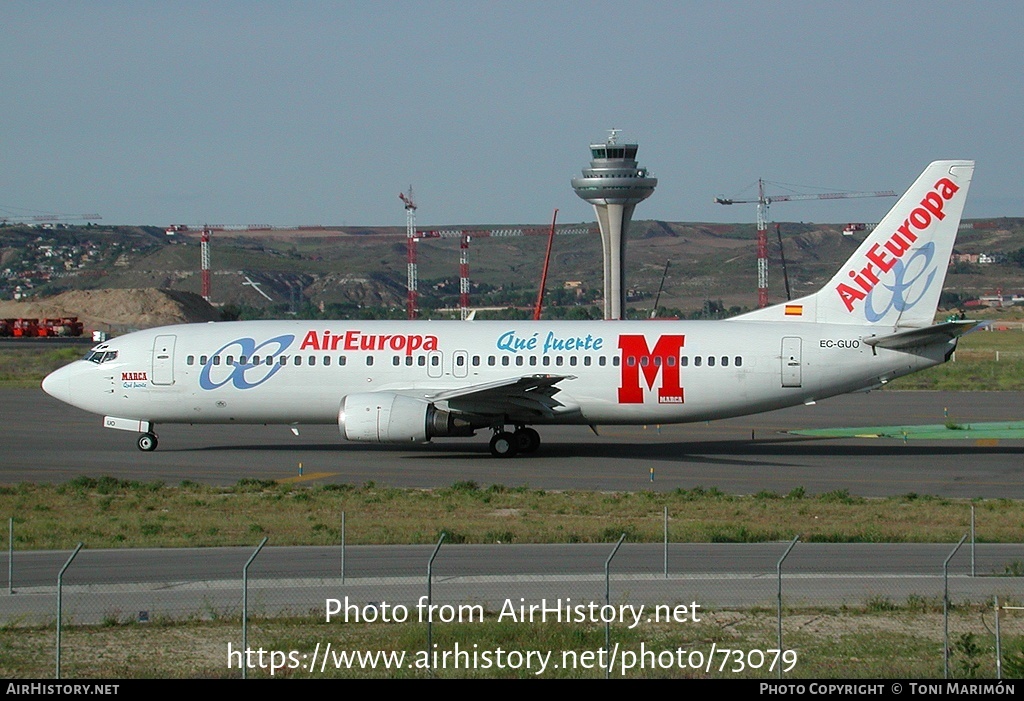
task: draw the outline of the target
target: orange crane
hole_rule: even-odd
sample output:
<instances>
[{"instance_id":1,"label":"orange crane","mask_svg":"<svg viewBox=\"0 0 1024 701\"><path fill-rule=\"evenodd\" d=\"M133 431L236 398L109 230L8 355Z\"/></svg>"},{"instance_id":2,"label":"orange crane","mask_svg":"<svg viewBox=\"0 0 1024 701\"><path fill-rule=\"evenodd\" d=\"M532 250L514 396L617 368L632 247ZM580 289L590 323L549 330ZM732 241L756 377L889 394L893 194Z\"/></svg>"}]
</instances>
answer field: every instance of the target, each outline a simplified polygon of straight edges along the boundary
<instances>
[{"instance_id":1,"label":"orange crane","mask_svg":"<svg viewBox=\"0 0 1024 701\"><path fill-rule=\"evenodd\" d=\"M757 203L757 239L758 308L768 307L768 256L767 229L769 206L775 202L803 200L819 200L873 197L893 197L898 194L891 190L868 192L839 192L812 194L799 194L767 196L764 191L765 180L758 179L758 198L754 200L743 200L720 197L713 198L716 203L724 205Z\"/></svg>"}]
</instances>

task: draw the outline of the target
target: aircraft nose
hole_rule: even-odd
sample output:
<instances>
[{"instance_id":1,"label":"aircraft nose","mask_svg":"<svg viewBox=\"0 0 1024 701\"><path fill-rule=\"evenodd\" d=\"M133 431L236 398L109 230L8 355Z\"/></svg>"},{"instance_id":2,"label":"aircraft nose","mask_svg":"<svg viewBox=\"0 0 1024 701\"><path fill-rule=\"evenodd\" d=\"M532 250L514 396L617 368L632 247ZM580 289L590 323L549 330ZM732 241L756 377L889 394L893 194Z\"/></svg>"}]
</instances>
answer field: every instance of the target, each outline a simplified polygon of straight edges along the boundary
<instances>
[{"instance_id":1,"label":"aircraft nose","mask_svg":"<svg viewBox=\"0 0 1024 701\"><path fill-rule=\"evenodd\" d=\"M52 372L45 377L42 382L42 387L43 391L55 398L65 402L70 402L70 381L65 368L61 368Z\"/></svg>"}]
</instances>

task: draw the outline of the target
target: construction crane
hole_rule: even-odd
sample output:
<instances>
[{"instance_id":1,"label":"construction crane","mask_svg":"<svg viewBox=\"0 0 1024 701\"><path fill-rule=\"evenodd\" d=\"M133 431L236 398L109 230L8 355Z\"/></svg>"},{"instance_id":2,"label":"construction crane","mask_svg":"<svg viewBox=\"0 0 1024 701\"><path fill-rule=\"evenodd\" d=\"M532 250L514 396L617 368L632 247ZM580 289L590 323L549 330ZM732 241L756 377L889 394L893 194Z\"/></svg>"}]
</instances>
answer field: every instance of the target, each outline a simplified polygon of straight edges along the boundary
<instances>
[{"instance_id":1,"label":"construction crane","mask_svg":"<svg viewBox=\"0 0 1024 701\"><path fill-rule=\"evenodd\" d=\"M524 227L497 229L472 229L422 230L416 233L417 240L421 238L460 238L460 318L467 319L469 312L469 294L470 284L468 274L468 258L469 244L472 238L496 238L543 235L547 236L560 235L591 234L595 232L594 228L587 226L567 227L555 230L552 223L552 227Z\"/></svg>"},{"instance_id":2,"label":"construction crane","mask_svg":"<svg viewBox=\"0 0 1024 701\"><path fill-rule=\"evenodd\" d=\"M102 219L101 215L95 214L69 215L67 214L42 214L20 217L9 217L0 213L0 225L15 224L45 224L57 222L74 221L84 221L88 222Z\"/></svg>"},{"instance_id":3,"label":"construction crane","mask_svg":"<svg viewBox=\"0 0 1024 701\"><path fill-rule=\"evenodd\" d=\"M408 269L407 278L407 318L412 320L417 318L417 295L418 279L416 253L415 213L417 208L413 198L413 189L411 184L407 193L399 193L399 198L403 202L406 213L407 224L406 228Z\"/></svg>"},{"instance_id":4,"label":"construction crane","mask_svg":"<svg viewBox=\"0 0 1024 701\"><path fill-rule=\"evenodd\" d=\"M206 302L211 302L211 285L210 262L210 240L211 228L203 226L201 237L201 295Z\"/></svg>"},{"instance_id":5,"label":"construction crane","mask_svg":"<svg viewBox=\"0 0 1024 701\"><path fill-rule=\"evenodd\" d=\"M754 200L743 200L720 197L715 197L714 202L724 205L756 203L757 207L757 239L758 308L768 307L768 240L767 229L769 206L775 202L803 200L823 200L870 197L893 197L898 194L892 190L867 192L841 192L766 196L764 190L765 181L758 179L758 198Z\"/></svg>"}]
</instances>

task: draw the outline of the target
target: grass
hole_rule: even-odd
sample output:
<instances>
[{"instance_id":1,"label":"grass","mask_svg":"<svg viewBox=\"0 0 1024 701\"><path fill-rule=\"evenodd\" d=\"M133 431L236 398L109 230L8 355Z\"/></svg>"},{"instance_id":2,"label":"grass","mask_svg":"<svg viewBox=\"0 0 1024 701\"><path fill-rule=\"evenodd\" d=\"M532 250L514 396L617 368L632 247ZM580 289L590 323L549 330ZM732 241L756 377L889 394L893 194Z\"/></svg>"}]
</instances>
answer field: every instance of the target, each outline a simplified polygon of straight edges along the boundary
<instances>
[{"instance_id":1,"label":"grass","mask_svg":"<svg viewBox=\"0 0 1024 701\"><path fill-rule=\"evenodd\" d=\"M960 339L954 360L941 365L893 381L887 387L902 390L931 390L962 391L981 390L1024 391L1024 332L1017 329L1002 331L981 331L968 334Z\"/></svg>"},{"instance_id":2,"label":"grass","mask_svg":"<svg viewBox=\"0 0 1024 701\"><path fill-rule=\"evenodd\" d=\"M8 348L0 350L0 387L33 387L38 388L43 378L50 372L84 356L87 348L83 347L62 347L50 349L30 348Z\"/></svg>"},{"instance_id":3,"label":"grass","mask_svg":"<svg viewBox=\"0 0 1024 701\"><path fill-rule=\"evenodd\" d=\"M971 502L916 495L882 499L856 498L844 490L810 496L799 488L784 496L765 492L750 496L730 496L713 488L639 493L554 492L459 483L447 488L426 490L334 484L317 487L282 485L269 481L244 480L229 489L186 482L179 486L82 477L60 485L22 483L0 487L0 516L14 517L15 549L66 549L81 541L89 547L204 547L254 544L266 535L274 545L330 545L340 543L341 512L346 512L346 542L350 544L431 544L447 531L449 543L536 543L615 542L624 531L632 542L661 542L664 508L670 515L670 539L674 542L761 542L789 540L799 534L805 542L955 542L969 527ZM1024 502L1005 500L975 500L978 539L987 542L1019 542L1024 520ZM7 529L0 529L0 547L7 548Z\"/></svg>"},{"instance_id":4,"label":"grass","mask_svg":"<svg viewBox=\"0 0 1024 701\"><path fill-rule=\"evenodd\" d=\"M277 651L275 678L424 678L432 676L444 678L603 678L596 653L604 647L604 627L600 624L557 623L535 624L498 620L498 611L487 611L482 622L435 624L431 636L439 654L459 649L480 655L475 669L468 654L456 670L449 654L447 669L425 670L426 628L425 623L326 623L322 612L291 619L249 619L249 648L265 650L264 668L250 668L249 677L270 678L270 654ZM783 623L785 648L796 651L796 661L786 679L858 678L941 679L943 622L941 609L922 611L910 606L892 606L880 611L868 604L831 609L785 609ZM242 646L239 619L164 621L140 624L112 619L100 626L66 626L62 633L62 675L66 678L239 678L239 668L228 668L228 651ZM704 612L700 622L644 623L631 630L622 625L611 626L611 643L620 647L612 678L776 678L756 653L777 648L775 611L756 610ZM958 605L950 617L952 678L995 678L994 639L979 620L992 612L984 606ZM41 628L0 628L0 677L42 679L53 674L53 625ZM333 651L404 652L406 662L401 669L335 669L333 665L310 671L309 663L318 647L321 656L329 642ZM1024 617L1007 617L1002 632L1004 659L1009 663L1021 660ZM496 650L503 649L505 661L517 660L510 652L551 652L546 670L497 668ZM679 660L696 665L716 646L710 671L679 667ZM734 652L725 657L722 650L743 651L744 669L739 669ZM654 654L646 656L647 669L639 669L641 645ZM1021 666L1006 665L1003 672L1019 677ZM491 668L483 669L484 652L491 653ZM748 659L761 669L745 667Z\"/></svg>"}]
</instances>

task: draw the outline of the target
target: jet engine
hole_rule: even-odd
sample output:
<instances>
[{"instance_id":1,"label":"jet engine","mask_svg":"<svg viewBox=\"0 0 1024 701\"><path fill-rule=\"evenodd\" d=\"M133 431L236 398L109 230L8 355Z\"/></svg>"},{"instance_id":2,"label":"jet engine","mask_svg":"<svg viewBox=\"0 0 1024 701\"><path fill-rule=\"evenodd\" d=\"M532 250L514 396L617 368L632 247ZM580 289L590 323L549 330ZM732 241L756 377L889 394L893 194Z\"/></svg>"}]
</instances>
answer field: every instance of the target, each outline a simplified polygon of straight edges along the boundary
<instances>
[{"instance_id":1,"label":"jet engine","mask_svg":"<svg viewBox=\"0 0 1024 701\"><path fill-rule=\"evenodd\" d=\"M439 409L432 403L412 397L386 392L348 394L342 402L338 420L340 430L347 440L381 443L426 442L435 437L466 437L474 435L474 428L471 422L446 410Z\"/></svg>"}]
</instances>

